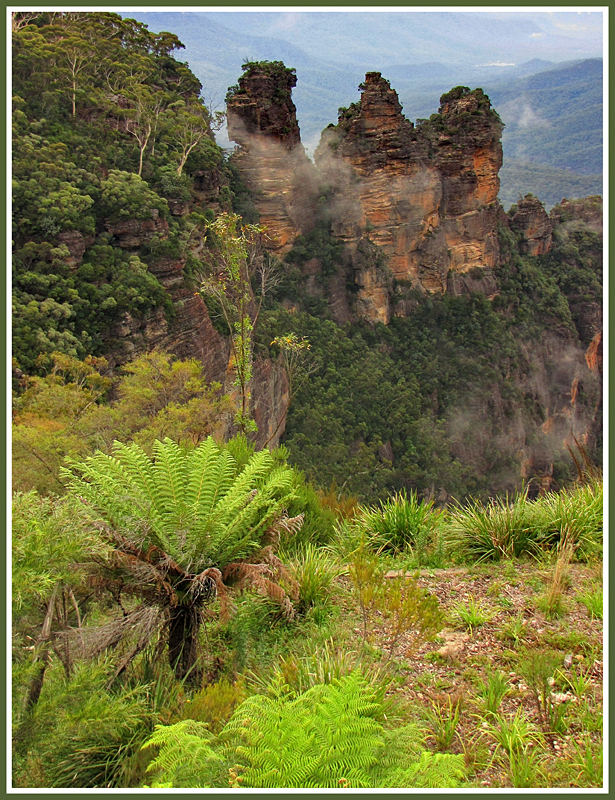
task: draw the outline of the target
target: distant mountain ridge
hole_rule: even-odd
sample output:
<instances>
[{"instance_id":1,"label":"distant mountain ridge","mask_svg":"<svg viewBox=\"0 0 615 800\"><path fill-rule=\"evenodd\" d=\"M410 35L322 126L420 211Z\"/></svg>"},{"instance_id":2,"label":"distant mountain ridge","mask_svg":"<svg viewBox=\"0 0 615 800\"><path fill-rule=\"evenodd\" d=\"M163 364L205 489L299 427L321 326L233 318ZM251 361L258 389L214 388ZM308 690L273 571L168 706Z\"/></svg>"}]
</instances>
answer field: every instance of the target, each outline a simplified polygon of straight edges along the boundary
<instances>
[{"instance_id":1,"label":"distant mountain ridge","mask_svg":"<svg viewBox=\"0 0 615 800\"><path fill-rule=\"evenodd\" d=\"M565 197L602 193L602 58L585 58L590 52L568 38L544 34L531 20L500 20L482 14L486 46L468 48L475 21L470 13L442 12L408 14L316 13L308 15L243 12L146 12L131 14L155 31L168 30L178 35L187 48L177 56L186 60L203 85L205 101L222 110L227 88L236 83L244 60L278 60L297 70L297 85L293 93L303 142L311 156L325 127L337 120L337 109L359 100L358 86L367 71L379 69L397 91L407 119L427 118L437 111L440 95L457 85L483 88L506 125L503 136L504 160L500 198L507 207L521 194L533 192L550 207ZM573 57L560 63L533 56L536 52ZM535 34L541 41L540 49L524 41ZM216 136L223 147L231 146L223 130ZM496 35L500 37L498 54L491 43ZM518 53L530 60L511 63ZM408 63L393 58L408 56ZM445 64L444 59L455 59L456 63ZM414 45L402 47L401 40Z\"/></svg>"}]
</instances>

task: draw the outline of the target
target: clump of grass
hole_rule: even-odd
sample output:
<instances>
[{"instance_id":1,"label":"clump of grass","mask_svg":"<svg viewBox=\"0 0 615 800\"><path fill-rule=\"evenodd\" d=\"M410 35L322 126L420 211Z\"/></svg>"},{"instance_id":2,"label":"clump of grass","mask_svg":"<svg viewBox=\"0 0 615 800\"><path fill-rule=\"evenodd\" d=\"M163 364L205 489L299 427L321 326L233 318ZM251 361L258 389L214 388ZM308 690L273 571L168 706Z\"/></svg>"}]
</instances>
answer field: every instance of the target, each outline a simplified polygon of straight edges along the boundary
<instances>
[{"instance_id":1,"label":"clump of grass","mask_svg":"<svg viewBox=\"0 0 615 800\"><path fill-rule=\"evenodd\" d=\"M596 589L583 592L576 595L576 600L580 603L585 606L589 615L592 619L602 619L603 615L603 591L601 587Z\"/></svg>"},{"instance_id":2,"label":"clump of grass","mask_svg":"<svg viewBox=\"0 0 615 800\"><path fill-rule=\"evenodd\" d=\"M367 544L376 551L385 551L397 554L409 548L418 548L424 552L428 548L439 513L433 510L433 501L421 501L415 492L402 491L376 505L361 508L352 520L346 523L347 531L357 539L364 537Z\"/></svg>"},{"instance_id":3,"label":"clump of grass","mask_svg":"<svg viewBox=\"0 0 615 800\"><path fill-rule=\"evenodd\" d=\"M477 501L471 501L467 506L454 509L450 512L448 539L449 550L460 555L467 560L477 562L516 558L523 554L537 555L540 548L531 526L530 504L526 491L512 498L501 500L492 499L486 506Z\"/></svg>"},{"instance_id":4,"label":"clump of grass","mask_svg":"<svg viewBox=\"0 0 615 800\"><path fill-rule=\"evenodd\" d=\"M528 746L509 754L509 774L512 785L516 788L535 788L539 783L540 779L544 777L540 769L539 752L537 748L533 748Z\"/></svg>"},{"instance_id":5,"label":"clump of grass","mask_svg":"<svg viewBox=\"0 0 615 800\"><path fill-rule=\"evenodd\" d=\"M298 608L300 612L306 612L309 608L319 605L325 605L329 599L331 587L335 579L344 570L326 549L320 548L307 541L289 562L291 575L298 584Z\"/></svg>"},{"instance_id":6,"label":"clump of grass","mask_svg":"<svg viewBox=\"0 0 615 800\"><path fill-rule=\"evenodd\" d=\"M569 570L569 565L574 552L574 544L571 538L567 536L558 546L558 556L546 592L537 602L538 607L544 612L548 619L552 619L563 615L567 611L564 599L564 594L570 583Z\"/></svg>"},{"instance_id":7,"label":"clump of grass","mask_svg":"<svg viewBox=\"0 0 615 800\"><path fill-rule=\"evenodd\" d=\"M486 733L494 742L496 746L494 757L500 752L504 752L504 757L508 764L508 772L511 783L516 788L534 788L543 776L540 770L539 750L538 746L542 740L541 733L536 727L525 715L520 707L510 719L499 715L493 723L487 726Z\"/></svg>"},{"instance_id":8,"label":"clump of grass","mask_svg":"<svg viewBox=\"0 0 615 800\"><path fill-rule=\"evenodd\" d=\"M334 642L332 638L325 641L322 645L303 654L291 654L279 658L277 664L263 676L254 672L248 673L248 681L250 686L259 693L269 693L274 686L283 686L286 692L299 694L319 684L329 684L349 675L358 667L373 685L378 688L379 695L383 700L390 679L383 673L378 665L365 663L357 652L345 648Z\"/></svg>"},{"instance_id":9,"label":"clump of grass","mask_svg":"<svg viewBox=\"0 0 615 800\"><path fill-rule=\"evenodd\" d=\"M526 751L528 747L532 746L541 741L541 733L525 715L520 707L510 719L500 716L491 724L486 727L486 734L496 743L496 755L499 750L503 750L509 757Z\"/></svg>"},{"instance_id":10,"label":"clump of grass","mask_svg":"<svg viewBox=\"0 0 615 800\"><path fill-rule=\"evenodd\" d=\"M495 716L499 710L503 699L510 692L510 687L506 675L501 672L488 672L486 679L479 688L478 693L484 713L489 716Z\"/></svg>"},{"instance_id":11,"label":"clump of grass","mask_svg":"<svg viewBox=\"0 0 615 800\"><path fill-rule=\"evenodd\" d=\"M551 493L532 501L527 498L527 490L511 498L500 500L493 499L486 505L475 501L451 511L447 538L450 552L474 562L517 558L523 555L538 557L542 551L550 551L566 540L575 543L574 559L585 560L600 557L602 552L602 531L603 487L600 481L594 480L589 483L556 493Z\"/></svg>"},{"instance_id":12,"label":"clump of grass","mask_svg":"<svg viewBox=\"0 0 615 800\"><path fill-rule=\"evenodd\" d=\"M527 636L527 620L524 618L523 613L518 613L515 617L511 619L502 626L501 631L501 635L506 639L513 641L516 646Z\"/></svg>"},{"instance_id":13,"label":"clump of grass","mask_svg":"<svg viewBox=\"0 0 615 800\"><path fill-rule=\"evenodd\" d=\"M590 737L586 737L581 744L576 746L576 760L570 765L578 771L578 781L587 783L591 786L601 786L603 781L603 751L601 745L597 745L592 741Z\"/></svg>"},{"instance_id":14,"label":"clump of grass","mask_svg":"<svg viewBox=\"0 0 615 800\"><path fill-rule=\"evenodd\" d=\"M563 683L568 686L574 694L579 699L585 695L590 688L592 684L591 678L589 676L589 670L585 672L579 667L574 667L567 673L562 673Z\"/></svg>"},{"instance_id":15,"label":"clump of grass","mask_svg":"<svg viewBox=\"0 0 615 800\"><path fill-rule=\"evenodd\" d=\"M430 707L424 711L428 725L427 732L434 738L436 751L445 751L450 748L456 736L464 698L459 694L448 694L443 697L435 697L430 699Z\"/></svg>"},{"instance_id":16,"label":"clump of grass","mask_svg":"<svg viewBox=\"0 0 615 800\"><path fill-rule=\"evenodd\" d=\"M475 627L479 627L493 618L493 613L488 611L482 607L471 597L466 603L462 603L456 606L454 610L457 617L471 634Z\"/></svg>"},{"instance_id":17,"label":"clump of grass","mask_svg":"<svg viewBox=\"0 0 615 800\"><path fill-rule=\"evenodd\" d=\"M537 512L536 524L541 530L542 541L549 542L552 546L567 539L575 543L574 559L578 561L593 560L602 556L603 529L603 483L598 480L592 480L587 483L556 493L550 493L535 501Z\"/></svg>"}]
</instances>

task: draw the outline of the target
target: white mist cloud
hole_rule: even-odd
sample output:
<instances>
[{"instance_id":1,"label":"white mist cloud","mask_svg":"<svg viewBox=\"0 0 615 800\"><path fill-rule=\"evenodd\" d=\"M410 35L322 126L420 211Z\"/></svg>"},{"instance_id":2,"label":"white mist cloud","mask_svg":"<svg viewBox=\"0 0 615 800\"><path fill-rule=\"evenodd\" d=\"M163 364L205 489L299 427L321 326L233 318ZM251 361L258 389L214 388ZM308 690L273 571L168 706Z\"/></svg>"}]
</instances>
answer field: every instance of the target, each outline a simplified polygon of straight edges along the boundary
<instances>
[{"instance_id":1,"label":"white mist cloud","mask_svg":"<svg viewBox=\"0 0 615 800\"><path fill-rule=\"evenodd\" d=\"M528 105L524 105L520 118L518 120L518 124L520 128L539 127L548 127L548 122L542 118Z\"/></svg>"},{"instance_id":2,"label":"white mist cloud","mask_svg":"<svg viewBox=\"0 0 615 800\"><path fill-rule=\"evenodd\" d=\"M287 12L280 15L272 27L272 32L279 31L291 31L295 29L300 18L300 12Z\"/></svg>"},{"instance_id":3,"label":"white mist cloud","mask_svg":"<svg viewBox=\"0 0 615 800\"><path fill-rule=\"evenodd\" d=\"M483 64L477 64L473 66L477 67L502 67L515 66L515 62L506 62L499 61L495 62L491 62Z\"/></svg>"},{"instance_id":4,"label":"white mist cloud","mask_svg":"<svg viewBox=\"0 0 615 800\"><path fill-rule=\"evenodd\" d=\"M550 123L540 115L540 113L533 108L528 99L524 96L520 96L502 105L498 110L505 125L512 127L527 128L549 127Z\"/></svg>"}]
</instances>

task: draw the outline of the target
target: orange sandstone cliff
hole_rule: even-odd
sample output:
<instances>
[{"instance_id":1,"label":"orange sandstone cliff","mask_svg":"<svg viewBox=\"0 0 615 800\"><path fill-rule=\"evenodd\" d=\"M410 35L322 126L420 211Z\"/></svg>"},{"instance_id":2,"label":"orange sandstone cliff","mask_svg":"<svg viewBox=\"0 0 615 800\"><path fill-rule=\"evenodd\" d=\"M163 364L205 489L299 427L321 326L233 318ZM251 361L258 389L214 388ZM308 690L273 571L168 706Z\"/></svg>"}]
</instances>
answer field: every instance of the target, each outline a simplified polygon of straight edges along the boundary
<instances>
[{"instance_id":1,"label":"orange sandstone cliff","mask_svg":"<svg viewBox=\"0 0 615 800\"><path fill-rule=\"evenodd\" d=\"M313 223L316 197L316 173L303 148L296 116L296 109L291 97L292 88L297 84L294 70L287 69L280 61L253 66L244 73L237 86L230 89L227 98L228 137L240 146L232 157L247 188L255 195L261 223L266 227L269 240L268 247L281 257L289 251L296 236Z\"/></svg>"},{"instance_id":2,"label":"orange sandstone cliff","mask_svg":"<svg viewBox=\"0 0 615 800\"><path fill-rule=\"evenodd\" d=\"M497 235L499 172L502 161L501 122L482 90L458 87L441 98L440 113L415 125L405 118L396 93L378 72L367 73L360 102L340 111L338 124L327 127L315 154L316 170L303 153L291 90L296 80L291 70L256 66L246 72L228 98L229 136L240 145L233 158L248 188L252 191L262 224L267 225L271 249L282 255L289 250L295 237L310 230L318 216L318 197L326 197L326 212L332 235L345 245L346 283L354 284L354 307L359 317L387 323L394 314L405 315L410 309L404 298L409 289L432 293L480 291L490 296L496 289L491 270L497 265L499 256Z\"/></svg>"},{"instance_id":3,"label":"orange sandstone cliff","mask_svg":"<svg viewBox=\"0 0 615 800\"><path fill-rule=\"evenodd\" d=\"M334 190L333 234L342 238L354 253L364 239L376 244L384 254L390 277L399 284L434 293L463 290L463 275L484 283L477 288L490 294L496 286L488 271L497 264L498 172L503 159L500 139L502 124L482 91L458 87L441 98L440 113L416 126L404 117L397 95L380 73L367 73L360 102L341 112L338 124L325 130L315 156L317 165ZM386 275L373 268L355 270L359 302L363 307L364 315L387 323L393 313L406 313L404 308L389 291L389 303L373 302L386 284Z\"/></svg>"}]
</instances>

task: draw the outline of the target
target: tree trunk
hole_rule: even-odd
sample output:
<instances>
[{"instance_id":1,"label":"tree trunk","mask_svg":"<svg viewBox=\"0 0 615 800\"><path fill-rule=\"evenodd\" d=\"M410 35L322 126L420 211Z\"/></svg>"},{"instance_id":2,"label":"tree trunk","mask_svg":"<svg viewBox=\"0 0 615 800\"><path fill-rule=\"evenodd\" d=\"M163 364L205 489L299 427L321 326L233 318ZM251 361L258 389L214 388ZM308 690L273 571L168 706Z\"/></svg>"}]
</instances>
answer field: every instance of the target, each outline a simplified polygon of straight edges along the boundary
<instances>
[{"instance_id":1,"label":"tree trunk","mask_svg":"<svg viewBox=\"0 0 615 800\"><path fill-rule=\"evenodd\" d=\"M34 660L37 665L28 690L25 701L25 710L29 711L37 704L42 690L45 673L50 660L49 643L51 632L51 626L55 609L56 596L58 588L57 583L54 588L48 604L46 613L41 632L34 646Z\"/></svg>"},{"instance_id":2,"label":"tree trunk","mask_svg":"<svg viewBox=\"0 0 615 800\"><path fill-rule=\"evenodd\" d=\"M170 609L170 614L168 634L169 662L177 680L184 681L190 685L195 686L200 684L201 672L197 665L197 654L198 636L201 620L200 606L192 605L179 605Z\"/></svg>"}]
</instances>

